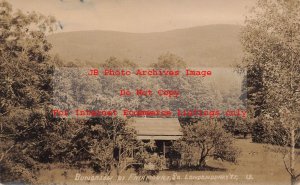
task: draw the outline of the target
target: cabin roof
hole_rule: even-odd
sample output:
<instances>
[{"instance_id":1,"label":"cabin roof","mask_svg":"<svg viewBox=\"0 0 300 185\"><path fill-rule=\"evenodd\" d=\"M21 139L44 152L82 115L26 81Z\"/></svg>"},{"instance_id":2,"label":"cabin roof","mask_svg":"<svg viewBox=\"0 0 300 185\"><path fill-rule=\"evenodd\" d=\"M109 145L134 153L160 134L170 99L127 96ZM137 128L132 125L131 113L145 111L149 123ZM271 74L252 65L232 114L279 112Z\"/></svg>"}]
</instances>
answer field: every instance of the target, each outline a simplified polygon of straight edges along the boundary
<instances>
[{"instance_id":1,"label":"cabin roof","mask_svg":"<svg viewBox=\"0 0 300 185\"><path fill-rule=\"evenodd\" d=\"M175 140L179 139L182 135L181 128L180 124L177 118L134 118L129 125L134 128L136 129L137 133L138 139L145 140Z\"/></svg>"}]
</instances>

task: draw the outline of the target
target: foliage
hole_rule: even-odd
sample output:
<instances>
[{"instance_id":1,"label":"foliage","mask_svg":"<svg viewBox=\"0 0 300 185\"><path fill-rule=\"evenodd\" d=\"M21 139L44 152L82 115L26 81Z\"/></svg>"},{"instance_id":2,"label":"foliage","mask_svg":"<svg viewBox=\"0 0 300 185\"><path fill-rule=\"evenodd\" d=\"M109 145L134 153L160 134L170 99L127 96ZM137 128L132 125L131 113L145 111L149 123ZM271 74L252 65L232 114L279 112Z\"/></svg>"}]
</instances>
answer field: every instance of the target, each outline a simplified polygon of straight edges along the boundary
<instances>
[{"instance_id":1,"label":"foliage","mask_svg":"<svg viewBox=\"0 0 300 185\"><path fill-rule=\"evenodd\" d=\"M221 121L225 123L224 124L223 126L225 130L233 134L234 135L243 135L243 136L245 139L247 135L251 133L251 123L246 119L240 117L230 118L228 117Z\"/></svg>"},{"instance_id":2,"label":"foliage","mask_svg":"<svg viewBox=\"0 0 300 185\"><path fill-rule=\"evenodd\" d=\"M162 162L166 161L164 159L164 157L157 155L154 151L156 148L154 141L150 141L149 143L143 143L141 150L138 150L135 157L138 164L134 166L135 170L136 171L138 175L146 177L147 178L143 178L143 181L150 181L148 177L149 176L154 176L158 174L165 164Z\"/></svg>"},{"instance_id":3,"label":"foliage","mask_svg":"<svg viewBox=\"0 0 300 185\"><path fill-rule=\"evenodd\" d=\"M210 89L203 84L201 78L191 78L184 75L184 71L178 76L174 77L161 75L153 77L148 75L142 76L135 75L125 76L112 76L108 75L90 76L81 76L87 72L86 68L71 67L55 69L55 75L54 82L55 86L53 103L61 109L96 109L96 107L102 109L110 109L121 110L125 109L134 110L170 110L176 113L177 109L195 109L200 107L204 109L210 109L216 106L216 102L211 95ZM179 70L185 66L184 61L175 55L170 54L160 56L158 61L152 65L158 70ZM100 65L99 73L106 69L119 70L128 70L134 73L138 69L136 64L127 60L120 60L112 56ZM186 98L173 98L158 95L157 91L161 89L174 90L180 91L180 96ZM153 95L149 96L135 96L135 89L152 90ZM121 89L131 90L131 96L119 96Z\"/></svg>"},{"instance_id":4,"label":"foliage","mask_svg":"<svg viewBox=\"0 0 300 185\"><path fill-rule=\"evenodd\" d=\"M135 131L127 126L127 121L121 118L117 117L100 117L98 118L92 118L84 122L82 126L78 131L73 137L68 148L68 154L71 164L75 164L77 166L87 166L93 168L97 172L101 172L110 173L114 169L120 170L120 166L123 159L122 154L126 152L141 145L141 141L137 140L136 137Z\"/></svg>"},{"instance_id":5,"label":"foliage","mask_svg":"<svg viewBox=\"0 0 300 185\"><path fill-rule=\"evenodd\" d=\"M267 125L265 124L260 120L256 120L252 126L252 141L258 143L265 143L267 142L268 134L269 136L268 132Z\"/></svg>"},{"instance_id":6,"label":"foliage","mask_svg":"<svg viewBox=\"0 0 300 185\"><path fill-rule=\"evenodd\" d=\"M211 120L211 122L194 124L183 127L183 137L179 140L175 142L175 146L181 155L181 159L186 163L191 163L194 158L198 160L196 164L200 167L205 167L207 158L210 157L217 159L225 160L231 162L237 162L237 158L240 152L233 146L233 138L230 134L226 133L220 124Z\"/></svg>"},{"instance_id":7,"label":"foliage","mask_svg":"<svg viewBox=\"0 0 300 185\"><path fill-rule=\"evenodd\" d=\"M264 141L274 144L284 146L288 152L282 152L285 166L291 177L291 183L295 184L300 175L297 175L295 167L295 150L296 142L300 136L299 130L300 94L299 88L300 76L300 63L299 59L300 53L300 2L297 0L259 0L251 15L247 18L242 37L242 42L245 54L241 68L248 73L247 79L249 83L246 91L249 99L247 103L253 111L253 118L261 121L262 126L256 127L263 131L269 131L265 134L262 133L262 138L255 137L255 141ZM288 156L290 162L285 162ZM267 135L267 139L263 138Z\"/></svg>"},{"instance_id":8,"label":"foliage","mask_svg":"<svg viewBox=\"0 0 300 185\"><path fill-rule=\"evenodd\" d=\"M49 154L54 143L61 139L58 137L52 137L52 132L56 133L62 129L61 125L49 124L49 116L50 112L48 107L51 97L51 80L53 69L52 59L49 54L51 46L46 39L46 33L53 31L55 20L53 17L47 17L34 12L30 13L24 13L20 11L13 12L11 5L5 1L0 1L0 87L0 125L0 151L1 159L0 157L1 172L0 181L5 182L13 180L34 183L36 179L34 173L38 169L36 165L37 161L49 161L52 154Z\"/></svg>"}]
</instances>

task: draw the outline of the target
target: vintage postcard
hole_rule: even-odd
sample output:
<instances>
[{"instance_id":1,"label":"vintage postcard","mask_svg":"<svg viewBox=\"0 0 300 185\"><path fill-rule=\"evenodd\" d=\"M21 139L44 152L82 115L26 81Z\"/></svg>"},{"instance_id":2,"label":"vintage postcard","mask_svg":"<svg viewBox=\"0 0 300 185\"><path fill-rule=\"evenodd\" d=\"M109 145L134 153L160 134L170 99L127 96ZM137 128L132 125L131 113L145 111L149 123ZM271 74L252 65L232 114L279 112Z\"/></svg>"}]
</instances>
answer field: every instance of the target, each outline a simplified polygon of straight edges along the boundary
<instances>
[{"instance_id":1,"label":"vintage postcard","mask_svg":"<svg viewBox=\"0 0 300 185\"><path fill-rule=\"evenodd\" d=\"M91 185L96 184L113 185L117 184L152 185L162 184L171 185L300 185L300 0L0 0L0 184L68 185L79 184Z\"/></svg>"}]
</instances>

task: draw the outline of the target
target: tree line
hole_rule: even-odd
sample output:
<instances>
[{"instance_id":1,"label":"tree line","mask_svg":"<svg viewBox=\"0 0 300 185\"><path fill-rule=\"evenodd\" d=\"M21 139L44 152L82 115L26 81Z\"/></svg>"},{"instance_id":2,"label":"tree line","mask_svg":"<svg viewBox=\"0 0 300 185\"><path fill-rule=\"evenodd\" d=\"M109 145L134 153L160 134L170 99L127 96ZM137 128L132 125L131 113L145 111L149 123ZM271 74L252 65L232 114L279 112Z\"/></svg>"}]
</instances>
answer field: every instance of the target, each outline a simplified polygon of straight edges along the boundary
<instances>
[{"instance_id":1,"label":"tree line","mask_svg":"<svg viewBox=\"0 0 300 185\"><path fill-rule=\"evenodd\" d=\"M162 99L136 99L136 104L129 104L126 98L116 97L107 90L116 88L108 79L100 83L96 79L86 85L89 87L78 86L78 79L70 82L62 80L56 88L60 89L71 88L73 94L57 95L53 85L53 75L56 67L78 67L77 63L66 63L57 57L50 55L51 45L47 40L47 34L55 29L56 22L54 18L35 13L14 12L10 4L1 0L0 5L0 105L0 182L23 182L36 183L40 164L60 162L78 167L82 166L91 168L98 172L109 173L122 167L119 158L114 154L125 152L127 148L133 148L137 151L136 160L143 164L151 162L160 165L159 159L152 156L142 148L150 151L154 149L151 143L144 143L136 139L136 131L127 127L128 120L117 117L84 119L80 120L72 119L54 118L51 113L53 101L63 107L68 107L73 98L81 97L84 102L91 102L94 109L113 104L120 108L125 105L141 108L150 105L154 107L161 106L163 101L167 107L181 106L194 107L199 105L197 100L210 90L203 88L201 81L188 81L184 78L180 78L178 83L171 82L169 78L161 78L158 84L162 85L167 84L176 89L182 89L189 101L179 102ZM300 156L297 148L300 144L299 108L300 56L299 36L300 32L300 2L296 0L259 0L252 14L246 20L241 37L244 53L243 63L237 69L246 72L241 99L248 108L249 119L245 121L237 119L210 120L190 118L181 118L183 137L174 144L174 152L181 154L181 158L188 161L196 157L200 168L206 166L207 157L218 158L232 162L237 162L239 151L234 147L232 134L241 134L245 137L250 134L254 142L267 143L272 144L274 150L282 154L285 168L291 178L291 184L296 184L300 177L299 173L296 168L296 158ZM169 69L175 67L186 67L183 59L171 54L160 56L158 62L153 64L153 68ZM121 61L111 56L101 67L122 67L137 68L136 64L128 60ZM221 98L218 106L235 105L233 93L229 93L225 98ZM213 106L220 97L216 96L206 96L205 106ZM148 173L141 165L136 168L138 173ZM85 88L91 88L93 93L101 90L101 95L85 92ZM128 78L124 82L130 85L132 79ZM122 88L123 82L116 80L117 84Z\"/></svg>"}]
</instances>

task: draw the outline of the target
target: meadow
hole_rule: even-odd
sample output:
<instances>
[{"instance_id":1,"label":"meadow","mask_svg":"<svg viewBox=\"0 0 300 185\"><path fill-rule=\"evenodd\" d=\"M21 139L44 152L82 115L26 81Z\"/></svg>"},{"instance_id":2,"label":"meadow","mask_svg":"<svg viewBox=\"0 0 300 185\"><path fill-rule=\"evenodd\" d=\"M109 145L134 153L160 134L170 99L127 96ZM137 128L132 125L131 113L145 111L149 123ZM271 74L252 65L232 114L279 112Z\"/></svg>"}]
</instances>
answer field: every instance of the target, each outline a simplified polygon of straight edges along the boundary
<instances>
[{"instance_id":1,"label":"meadow","mask_svg":"<svg viewBox=\"0 0 300 185\"><path fill-rule=\"evenodd\" d=\"M110 175L114 177L111 180L103 174L95 174L89 169L83 169L65 168L63 164L53 164L44 166L40 173L38 178L40 184L91 184L150 184L148 185L157 184L190 184L201 185L234 184L245 185L249 184L264 185L290 185L290 178L284 167L281 154L274 152L269 149L271 145L252 143L250 139L235 139L235 144L240 149L241 153L237 164L234 164L223 161L209 159L207 163L209 167L202 170L189 169L171 170L166 170L160 171L158 175L150 177L148 182L142 180L145 178L136 174L133 169L129 169L121 173L118 179L114 172ZM75 180L77 175L87 178L86 180ZM296 168L300 169L300 159L296 163Z\"/></svg>"}]
</instances>

